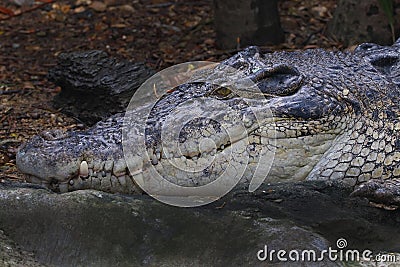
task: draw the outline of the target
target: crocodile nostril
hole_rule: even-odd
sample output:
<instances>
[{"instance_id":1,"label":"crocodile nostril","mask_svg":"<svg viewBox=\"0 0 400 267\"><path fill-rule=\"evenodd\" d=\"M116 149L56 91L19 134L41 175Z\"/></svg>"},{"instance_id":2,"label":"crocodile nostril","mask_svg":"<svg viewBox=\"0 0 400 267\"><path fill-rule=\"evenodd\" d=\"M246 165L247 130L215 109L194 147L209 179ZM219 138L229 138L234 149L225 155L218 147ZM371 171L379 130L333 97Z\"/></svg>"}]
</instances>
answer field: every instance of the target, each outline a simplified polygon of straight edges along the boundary
<instances>
[{"instance_id":1,"label":"crocodile nostril","mask_svg":"<svg viewBox=\"0 0 400 267\"><path fill-rule=\"evenodd\" d=\"M302 84L303 77L298 70L294 67L289 66L285 65L277 65L270 68L262 69L254 73L250 77L257 85L261 92L268 96L287 96L295 94L300 88Z\"/></svg>"}]
</instances>

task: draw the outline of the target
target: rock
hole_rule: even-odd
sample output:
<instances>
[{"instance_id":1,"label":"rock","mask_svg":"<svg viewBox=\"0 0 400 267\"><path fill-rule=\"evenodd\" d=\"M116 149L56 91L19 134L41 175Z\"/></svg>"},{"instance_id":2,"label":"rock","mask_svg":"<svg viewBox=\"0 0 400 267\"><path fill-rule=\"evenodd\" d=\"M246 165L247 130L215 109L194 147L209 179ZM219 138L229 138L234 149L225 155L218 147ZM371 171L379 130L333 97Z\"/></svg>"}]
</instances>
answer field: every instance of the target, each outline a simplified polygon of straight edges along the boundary
<instances>
[{"instance_id":1,"label":"rock","mask_svg":"<svg viewBox=\"0 0 400 267\"><path fill-rule=\"evenodd\" d=\"M244 188L230 193L222 199L204 207L194 208L177 208L160 203L145 195L132 197L109 194L91 190L79 191L63 194L57 194L33 185L2 182L0 188L0 228L15 242L27 251L35 251L35 257L41 263L52 266L264 266L270 266L270 262L257 260L257 253L267 245L269 250L315 250L317 253L329 247L336 249L336 239L345 237L351 248L392 251L399 248L400 235L398 225L400 216L398 211L387 211L370 207L363 199L348 197L348 189L335 185L319 182L289 184L265 185L254 193L250 193ZM322 262L291 263L274 261L273 266L341 266L339 262L326 261Z\"/></svg>"},{"instance_id":2,"label":"rock","mask_svg":"<svg viewBox=\"0 0 400 267\"><path fill-rule=\"evenodd\" d=\"M6 236L2 230L0 230L0 266L8 266L13 267L13 266L36 267L42 267L43 265L38 263L33 257L33 254L22 250L11 240Z\"/></svg>"},{"instance_id":3,"label":"rock","mask_svg":"<svg viewBox=\"0 0 400 267\"><path fill-rule=\"evenodd\" d=\"M127 61L120 61L114 58L109 57L105 52L94 50L96 51L76 52L60 54L57 66L49 71L48 79L62 88L61 92L54 98L54 104L56 108L62 108L62 111L69 115L74 117L87 124L92 125L98 121L118 112L124 112L131 98L135 92L145 80L155 73L155 72L141 63L134 63Z\"/></svg>"},{"instance_id":4,"label":"rock","mask_svg":"<svg viewBox=\"0 0 400 267\"><path fill-rule=\"evenodd\" d=\"M256 254L267 242L272 249L314 249L318 251L327 248L328 242L317 234L295 225L289 221L278 220L262 217L256 219L240 211L208 209L203 208L193 209L178 208L162 204L146 196L132 198L91 191L81 191L60 195L40 189L26 188L3 188L0 192L0 201L3 208L0 212L0 225L15 240L29 250L34 250L39 261L54 266L85 266L89 265L104 266L212 266L260 265ZM332 264L327 266L337 266Z\"/></svg>"}]
</instances>

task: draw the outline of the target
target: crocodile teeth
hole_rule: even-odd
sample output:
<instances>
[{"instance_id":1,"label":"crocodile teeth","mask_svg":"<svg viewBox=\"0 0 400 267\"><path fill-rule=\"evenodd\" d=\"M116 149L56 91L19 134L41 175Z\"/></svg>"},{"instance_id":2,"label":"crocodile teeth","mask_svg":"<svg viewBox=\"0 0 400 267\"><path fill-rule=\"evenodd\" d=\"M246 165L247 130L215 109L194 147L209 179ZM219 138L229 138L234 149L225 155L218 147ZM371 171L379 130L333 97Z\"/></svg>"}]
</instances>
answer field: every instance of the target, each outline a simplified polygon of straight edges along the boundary
<instances>
[{"instance_id":1,"label":"crocodile teeth","mask_svg":"<svg viewBox=\"0 0 400 267\"><path fill-rule=\"evenodd\" d=\"M153 154L149 157L151 157L151 162L153 165L157 165L158 163L158 159L156 155Z\"/></svg>"},{"instance_id":2,"label":"crocodile teeth","mask_svg":"<svg viewBox=\"0 0 400 267\"><path fill-rule=\"evenodd\" d=\"M119 177L117 176L125 175L126 171L126 164L125 160L121 159L116 161L115 160L113 167L112 173L116 176Z\"/></svg>"},{"instance_id":3,"label":"crocodile teeth","mask_svg":"<svg viewBox=\"0 0 400 267\"><path fill-rule=\"evenodd\" d=\"M124 187L126 186L126 179L125 175L122 175L116 178L118 179L120 184Z\"/></svg>"},{"instance_id":4,"label":"crocodile teeth","mask_svg":"<svg viewBox=\"0 0 400 267\"><path fill-rule=\"evenodd\" d=\"M104 169L106 172L112 172L114 164L114 161L112 160L107 160L106 162L105 160Z\"/></svg>"},{"instance_id":5,"label":"crocodile teeth","mask_svg":"<svg viewBox=\"0 0 400 267\"><path fill-rule=\"evenodd\" d=\"M86 176L87 178L89 174L89 170L88 165L86 161L82 161L80 165L79 172L79 176L85 178Z\"/></svg>"},{"instance_id":6,"label":"crocodile teeth","mask_svg":"<svg viewBox=\"0 0 400 267\"><path fill-rule=\"evenodd\" d=\"M243 121L244 125L246 128L250 128L253 124L253 120L248 116L243 116Z\"/></svg>"}]
</instances>

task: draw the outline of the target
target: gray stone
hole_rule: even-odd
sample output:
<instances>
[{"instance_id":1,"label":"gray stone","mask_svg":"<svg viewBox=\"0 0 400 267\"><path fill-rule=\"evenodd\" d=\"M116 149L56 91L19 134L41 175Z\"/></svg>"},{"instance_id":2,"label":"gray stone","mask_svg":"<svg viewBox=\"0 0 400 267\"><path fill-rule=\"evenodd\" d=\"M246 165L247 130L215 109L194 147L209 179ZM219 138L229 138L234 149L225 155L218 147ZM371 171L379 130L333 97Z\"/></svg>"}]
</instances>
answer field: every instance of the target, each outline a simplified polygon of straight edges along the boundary
<instances>
[{"instance_id":1,"label":"gray stone","mask_svg":"<svg viewBox=\"0 0 400 267\"><path fill-rule=\"evenodd\" d=\"M33 254L27 252L23 250L16 244L6 236L2 230L0 230L0 266L5 267L13 267L17 266L30 267L42 267L43 265L38 263L33 257Z\"/></svg>"},{"instance_id":2,"label":"gray stone","mask_svg":"<svg viewBox=\"0 0 400 267\"><path fill-rule=\"evenodd\" d=\"M347 197L349 192L337 185L318 182L264 186L255 193L249 193L245 188L232 192L219 201L204 207L187 209L169 206L158 202L145 195L133 197L105 193L92 190L85 190L62 194L57 194L33 185L2 182L0 188L0 228L15 242L27 251L34 251L36 259L40 262L52 266L315 266L341 266L340 262L278 262L258 261L257 252L267 244L269 250L311 250L320 251L329 247L336 248L336 240L341 237L346 238L351 248L392 251L398 247L400 234L398 228L399 213L395 211L386 211L370 207L363 199Z\"/></svg>"}]
</instances>

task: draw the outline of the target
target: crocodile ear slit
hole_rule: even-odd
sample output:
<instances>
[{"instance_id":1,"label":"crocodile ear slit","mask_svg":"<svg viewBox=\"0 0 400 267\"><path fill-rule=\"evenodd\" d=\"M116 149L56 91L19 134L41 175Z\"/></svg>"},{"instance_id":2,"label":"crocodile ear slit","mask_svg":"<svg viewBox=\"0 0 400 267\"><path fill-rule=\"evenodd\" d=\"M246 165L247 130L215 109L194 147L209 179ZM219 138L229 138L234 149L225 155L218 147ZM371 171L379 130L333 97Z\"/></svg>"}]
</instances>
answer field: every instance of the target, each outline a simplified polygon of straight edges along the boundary
<instances>
[{"instance_id":1,"label":"crocodile ear slit","mask_svg":"<svg viewBox=\"0 0 400 267\"><path fill-rule=\"evenodd\" d=\"M284 64L280 64L274 66L271 68L262 69L253 74L250 78L255 82L260 90L265 94L270 95L283 96L287 96L295 94L300 88L302 83L303 77L299 71L295 67Z\"/></svg>"},{"instance_id":2,"label":"crocodile ear slit","mask_svg":"<svg viewBox=\"0 0 400 267\"><path fill-rule=\"evenodd\" d=\"M394 43L393 48L382 46L372 43L365 43L361 44L354 50L354 54L362 58L372 65L375 70L380 73L392 79L396 77L395 83L398 84L397 80L399 75L399 53L398 48L400 44L400 38Z\"/></svg>"},{"instance_id":3,"label":"crocodile ear slit","mask_svg":"<svg viewBox=\"0 0 400 267\"><path fill-rule=\"evenodd\" d=\"M373 65L376 70L385 75L389 75L390 76L392 72L392 67L396 65L397 64L399 60L398 56L394 55L379 55L370 59L370 63Z\"/></svg>"}]
</instances>

